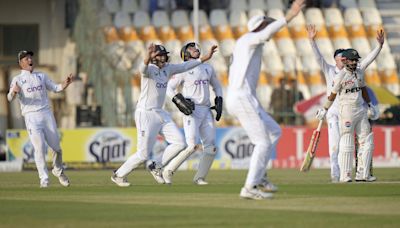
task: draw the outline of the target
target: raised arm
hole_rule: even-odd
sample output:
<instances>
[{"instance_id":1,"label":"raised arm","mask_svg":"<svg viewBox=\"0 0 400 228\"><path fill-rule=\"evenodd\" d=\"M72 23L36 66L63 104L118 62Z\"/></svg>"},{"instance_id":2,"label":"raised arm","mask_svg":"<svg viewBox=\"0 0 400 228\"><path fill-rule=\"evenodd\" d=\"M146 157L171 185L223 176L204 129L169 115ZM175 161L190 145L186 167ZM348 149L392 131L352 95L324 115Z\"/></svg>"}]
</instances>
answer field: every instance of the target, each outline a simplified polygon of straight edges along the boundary
<instances>
[{"instance_id":1,"label":"raised arm","mask_svg":"<svg viewBox=\"0 0 400 228\"><path fill-rule=\"evenodd\" d=\"M18 86L16 78L14 78L11 83L10 85L10 89L8 94L7 95L7 99L10 103L20 91L20 87Z\"/></svg>"},{"instance_id":2,"label":"raised arm","mask_svg":"<svg viewBox=\"0 0 400 228\"><path fill-rule=\"evenodd\" d=\"M49 90L57 93L64 90L72 83L74 78L72 74L69 75L61 84L57 84L52 81L45 73L44 76L45 83L47 90Z\"/></svg>"},{"instance_id":3,"label":"raised arm","mask_svg":"<svg viewBox=\"0 0 400 228\"><path fill-rule=\"evenodd\" d=\"M304 0L295 0L292 4L290 9L287 12L284 18L279 19L269 24L265 27L258 31L258 29L251 33L249 33L249 38L250 36L249 41L250 45L255 45L264 42L269 39L283 27L289 23L294 17L298 15L301 10L305 7ZM268 22L263 22L266 23Z\"/></svg>"},{"instance_id":4,"label":"raised arm","mask_svg":"<svg viewBox=\"0 0 400 228\"><path fill-rule=\"evenodd\" d=\"M310 41L311 46L319 64L324 73L325 77L328 77L329 66L330 66L326 61L320 51L315 41L316 32L315 25L311 25L311 24L307 26L308 37Z\"/></svg>"},{"instance_id":5,"label":"raised arm","mask_svg":"<svg viewBox=\"0 0 400 228\"><path fill-rule=\"evenodd\" d=\"M212 45L214 46L210 47L210 51L204 56L199 59L187 61L183 63L179 64L169 64L171 71L172 76L174 74L182 73L191 69L210 59L216 51L217 47L217 45Z\"/></svg>"},{"instance_id":6,"label":"raised arm","mask_svg":"<svg viewBox=\"0 0 400 228\"><path fill-rule=\"evenodd\" d=\"M383 30L379 30L378 32L377 30L377 36L376 38L379 44L375 49L371 52L360 62L360 66L361 70L365 70L376 58L380 52L383 46L384 42L384 32Z\"/></svg>"},{"instance_id":7,"label":"raised arm","mask_svg":"<svg viewBox=\"0 0 400 228\"><path fill-rule=\"evenodd\" d=\"M292 4L290 9L287 12L285 16L285 18L288 23L295 17L299 14L299 13L305 6L304 1L306 0L294 0Z\"/></svg>"}]
</instances>

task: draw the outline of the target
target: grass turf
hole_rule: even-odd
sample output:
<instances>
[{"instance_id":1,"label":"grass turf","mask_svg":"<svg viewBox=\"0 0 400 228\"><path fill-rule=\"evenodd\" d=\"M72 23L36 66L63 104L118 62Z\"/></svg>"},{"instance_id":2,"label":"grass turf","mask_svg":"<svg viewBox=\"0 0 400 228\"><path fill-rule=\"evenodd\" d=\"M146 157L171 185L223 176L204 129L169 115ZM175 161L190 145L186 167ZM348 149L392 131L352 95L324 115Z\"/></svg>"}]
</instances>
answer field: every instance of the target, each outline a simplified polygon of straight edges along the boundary
<instances>
[{"instance_id":1,"label":"grass turf","mask_svg":"<svg viewBox=\"0 0 400 228\"><path fill-rule=\"evenodd\" d=\"M241 200L238 195L246 175L246 171L233 170L229 171L211 171L208 178L210 186L194 186L191 181L194 171L179 171L174 177L173 186L157 185L150 174L144 170L136 171L128 177L133 186L126 188L117 187L110 180L111 171L66 171L71 180L71 186L67 188L61 186L56 178L52 177L50 188L40 190L36 171L28 171L17 173L0 173L0 227L161 227L301 227L400 227L400 169L375 169L374 172L379 181L372 183L330 184L328 170L313 170L306 174L290 169L276 169L269 172L270 179L280 188L274 199L262 201Z\"/></svg>"}]
</instances>

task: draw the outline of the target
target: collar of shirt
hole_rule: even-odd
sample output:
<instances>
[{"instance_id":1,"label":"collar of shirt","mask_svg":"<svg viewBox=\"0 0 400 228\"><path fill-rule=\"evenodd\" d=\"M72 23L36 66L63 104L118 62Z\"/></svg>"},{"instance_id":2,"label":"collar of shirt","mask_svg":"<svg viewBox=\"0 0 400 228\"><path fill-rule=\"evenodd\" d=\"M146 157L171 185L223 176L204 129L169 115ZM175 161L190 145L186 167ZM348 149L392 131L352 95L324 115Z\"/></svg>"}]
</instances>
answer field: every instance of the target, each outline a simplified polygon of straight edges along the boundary
<instances>
[{"instance_id":1,"label":"collar of shirt","mask_svg":"<svg viewBox=\"0 0 400 228\"><path fill-rule=\"evenodd\" d=\"M21 70L21 75L30 74L31 74L31 72L26 70Z\"/></svg>"}]
</instances>

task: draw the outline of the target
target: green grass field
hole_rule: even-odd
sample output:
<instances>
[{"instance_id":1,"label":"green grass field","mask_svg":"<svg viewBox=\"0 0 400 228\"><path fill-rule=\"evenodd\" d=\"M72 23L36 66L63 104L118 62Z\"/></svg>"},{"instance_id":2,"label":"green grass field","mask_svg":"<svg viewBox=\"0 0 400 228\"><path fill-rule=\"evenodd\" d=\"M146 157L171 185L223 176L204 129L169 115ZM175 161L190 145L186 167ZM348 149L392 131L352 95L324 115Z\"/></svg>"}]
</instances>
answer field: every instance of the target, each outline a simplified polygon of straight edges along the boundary
<instances>
[{"instance_id":1,"label":"green grass field","mask_svg":"<svg viewBox=\"0 0 400 228\"><path fill-rule=\"evenodd\" d=\"M191 181L194 171L181 171L175 174L173 186L157 185L150 174L143 170L132 173L128 180L134 185L126 189L118 187L110 181L111 171L67 171L72 185L67 188L61 187L56 179L52 176L50 189L39 189L37 173L33 171L27 171L20 173L0 173L0 227L201 227L365 227L400 227L400 169L374 169L379 182L373 183L330 184L328 180L329 170L312 170L307 174L292 170L275 169L269 172L270 179L281 188L273 200L257 201L240 199L238 195L245 179L246 171L211 171L208 180L211 184L207 186L194 186Z\"/></svg>"}]
</instances>

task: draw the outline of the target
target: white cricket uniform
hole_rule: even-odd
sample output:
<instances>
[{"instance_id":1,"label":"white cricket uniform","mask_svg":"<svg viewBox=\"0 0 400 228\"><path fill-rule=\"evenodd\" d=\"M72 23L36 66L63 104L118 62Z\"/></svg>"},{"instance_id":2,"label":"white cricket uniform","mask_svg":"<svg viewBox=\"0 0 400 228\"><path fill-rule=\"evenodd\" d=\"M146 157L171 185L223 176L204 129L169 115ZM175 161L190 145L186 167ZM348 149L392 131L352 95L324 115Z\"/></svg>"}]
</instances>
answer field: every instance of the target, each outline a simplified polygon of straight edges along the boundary
<instances>
[{"instance_id":1,"label":"white cricket uniform","mask_svg":"<svg viewBox=\"0 0 400 228\"><path fill-rule=\"evenodd\" d=\"M366 86L364 76L365 69L375 60L381 49L379 44L370 54L361 61L354 72L350 72L345 69L339 72L337 79L335 79L334 85L332 92L337 94L337 98L339 103L339 126L340 132L339 155L340 177L340 181L344 181L351 180L352 170L352 159L355 146L354 141L354 131L360 144L359 155L359 161L360 163L358 172L362 173L360 178L365 179L369 177L369 168L373 150L373 137L368 119L367 112L362 95L362 88Z\"/></svg>"},{"instance_id":2,"label":"white cricket uniform","mask_svg":"<svg viewBox=\"0 0 400 228\"><path fill-rule=\"evenodd\" d=\"M61 174L63 170L62 163L62 153L60 145L60 141L54 116L50 108L49 99L47 94L47 90L55 92L62 92L62 84L55 84L46 74L39 72L32 72L21 69L21 73L13 78L10 87L10 91L7 96L10 103L13 99L12 89L16 85L20 86L20 91L17 96L21 107L21 112L24 117L26 126L30 140L34 148L35 163L37 168L41 184L44 185L48 184L49 180L45 157L47 150L46 142L53 151L53 160L54 172Z\"/></svg>"},{"instance_id":3,"label":"white cricket uniform","mask_svg":"<svg viewBox=\"0 0 400 228\"><path fill-rule=\"evenodd\" d=\"M252 155L245 185L245 187L250 188L261 183L265 173L267 164L274 149L281 135L281 131L280 127L272 117L265 112L260 103L256 95L256 89L259 78L261 65L263 44L271 38L273 34L287 24L285 17L275 21L259 32L250 32L245 34L237 40L233 53L231 66L229 72L229 83L227 95L227 109L229 113L237 118L248 135L251 141L255 146Z\"/></svg>"},{"instance_id":4,"label":"white cricket uniform","mask_svg":"<svg viewBox=\"0 0 400 228\"><path fill-rule=\"evenodd\" d=\"M164 135L165 139L169 144L164 152L161 165L164 166L183 149L185 148L185 144L183 136L176 125L173 121L169 113L162 109L165 99L168 81L172 75L184 72L193 68L201 64L201 60L194 60L179 64L171 64L167 63L164 67L160 68L153 64L146 65L142 64L140 68L141 76L141 91L140 96L135 113L135 120L137 131L137 152L130 156L126 162L115 172L118 177L124 177L146 160L151 152L156 141L156 137L160 133Z\"/></svg>"},{"instance_id":5,"label":"white cricket uniform","mask_svg":"<svg viewBox=\"0 0 400 228\"><path fill-rule=\"evenodd\" d=\"M329 109L326 115L326 119L328 124L328 137L329 149L331 168L331 178L338 179L340 175L339 164L338 165L339 142L340 137L339 130L339 121L338 102L339 101L335 100L332 105ZM327 88L327 95L330 95L334 85L334 79L340 71L335 65L331 65L326 62L317 45L315 41L311 41L311 45L318 62L324 74Z\"/></svg>"},{"instance_id":6,"label":"white cricket uniform","mask_svg":"<svg viewBox=\"0 0 400 228\"><path fill-rule=\"evenodd\" d=\"M170 97L174 97L177 93L175 91L179 85L182 85L182 93L184 97L189 99L195 103L195 109L191 115L183 115L183 123L186 141L189 148L193 148L193 151L189 151L183 158L179 158L179 154L176 159L181 159L175 166L187 159L195 150L194 149L199 138L203 146L202 158L200 160L198 171L194 177L194 181L200 178L204 180L213 161L216 154L215 141L215 129L213 116L210 109L211 104L209 86L212 85L215 95L222 97L222 88L211 65L204 63L191 70L185 72L174 76L168 83L167 95ZM177 167L172 167L171 170L174 171Z\"/></svg>"}]
</instances>

